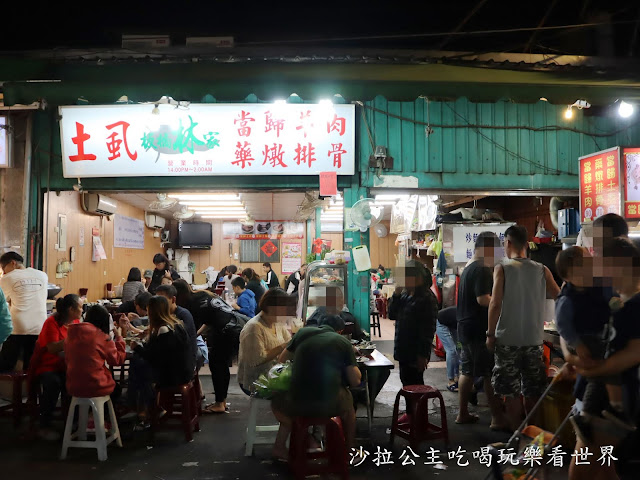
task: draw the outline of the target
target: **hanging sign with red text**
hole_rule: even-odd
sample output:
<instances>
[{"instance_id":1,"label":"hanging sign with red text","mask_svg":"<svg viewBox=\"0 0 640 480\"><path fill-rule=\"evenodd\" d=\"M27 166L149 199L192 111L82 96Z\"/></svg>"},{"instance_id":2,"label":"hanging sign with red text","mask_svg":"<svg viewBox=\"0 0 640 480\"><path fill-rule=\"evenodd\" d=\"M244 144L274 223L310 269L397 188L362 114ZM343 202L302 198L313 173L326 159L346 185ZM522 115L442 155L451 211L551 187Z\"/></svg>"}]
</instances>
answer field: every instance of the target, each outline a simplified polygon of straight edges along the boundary
<instances>
[{"instance_id":1,"label":"hanging sign with red text","mask_svg":"<svg viewBox=\"0 0 640 480\"><path fill-rule=\"evenodd\" d=\"M580 186L580 222L587 222L592 221L601 216L608 213L621 214L621 195L620 162L619 147L609 149L578 158L579 160Z\"/></svg>"},{"instance_id":2,"label":"hanging sign with red text","mask_svg":"<svg viewBox=\"0 0 640 480\"><path fill-rule=\"evenodd\" d=\"M350 105L288 104L191 104L187 107L142 104L103 106L59 106L64 178L159 176L252 175L317 175L321 172L335 172L339 175L352 175L355 171L355 107Z\"/></svg>"}]
</instances>

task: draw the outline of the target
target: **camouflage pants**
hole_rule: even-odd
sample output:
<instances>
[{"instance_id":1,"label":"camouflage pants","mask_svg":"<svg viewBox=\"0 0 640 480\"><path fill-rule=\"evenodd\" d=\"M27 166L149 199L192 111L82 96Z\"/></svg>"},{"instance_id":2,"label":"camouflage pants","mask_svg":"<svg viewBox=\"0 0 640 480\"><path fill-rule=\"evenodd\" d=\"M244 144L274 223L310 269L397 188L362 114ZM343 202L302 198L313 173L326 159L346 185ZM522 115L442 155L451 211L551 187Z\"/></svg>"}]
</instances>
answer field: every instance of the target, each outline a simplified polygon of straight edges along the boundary
<instances>
[{"instance_id":1,"label":"camouflage pants","mask_svg":"<svg viewBox=\"0 0 640 480\"><path fill-rule=\"evenodd\" d=\"M543 356L543 346L527 346L523 347L513 346L495 345L495 364L493 370L492 383L496 394L500 396L509 397L517 396L521 394L528 398L534 398L540 396L547 386L547 380L546 369Z\"/></svg>"}]
</instances>

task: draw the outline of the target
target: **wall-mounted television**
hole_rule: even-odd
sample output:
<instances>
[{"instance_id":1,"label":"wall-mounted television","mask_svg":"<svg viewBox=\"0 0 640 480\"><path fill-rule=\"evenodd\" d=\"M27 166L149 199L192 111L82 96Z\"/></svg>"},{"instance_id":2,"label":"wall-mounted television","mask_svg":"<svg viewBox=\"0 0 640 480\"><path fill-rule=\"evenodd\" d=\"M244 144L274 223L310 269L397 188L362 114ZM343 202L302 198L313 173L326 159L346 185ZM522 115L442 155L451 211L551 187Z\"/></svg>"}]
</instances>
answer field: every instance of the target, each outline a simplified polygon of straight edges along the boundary
<instances>
[{"instance_id":1,"label":"wall-mounted television","mask_svg":"<svg viewBox=\"0 0 640 480\"><path fill-rule=\"evenodd\" d=\"M209 249L212 245L212 224L207 222L179 222L178 227L178 248L203 249Z\"/></svg>"}]
</instances>

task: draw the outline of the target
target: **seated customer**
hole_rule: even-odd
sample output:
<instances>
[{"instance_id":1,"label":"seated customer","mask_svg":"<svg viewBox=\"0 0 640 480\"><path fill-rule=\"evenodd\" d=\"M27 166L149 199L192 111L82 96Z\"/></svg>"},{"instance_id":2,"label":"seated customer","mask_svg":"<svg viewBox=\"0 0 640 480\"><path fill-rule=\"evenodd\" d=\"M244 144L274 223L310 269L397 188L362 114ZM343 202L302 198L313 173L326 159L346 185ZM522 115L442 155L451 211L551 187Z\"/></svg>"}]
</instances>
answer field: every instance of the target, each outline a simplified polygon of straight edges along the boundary
<instances>
[{"instance_id":1,"label":"seated customer","mask_svg":"<svg viewBox=\"0 0 640 480\"><path fill-rule=\"evenodd\" d=\"M156 389L174 387L189 382L193 376L193 370L192 353L188 346L188 335L183 323L170 313L169 301L164 297L154 295L149 302L149 336L147 341L143 344L136 342L132 345L136 356L140 357L151 367L153 383ZM148 428L147 409L151 406L147 402L153 400L153 396L143 396L144 403L137 405L142 409L138 412L141 421L137 428Z\"/></svg>"},{"instance_id":2,"label":"seated customer","mask_svg":"<svg viewBox=\"0 0 640 480\"><path fill-rule=\"evenodd\" d=\"M116 385L108 366L123 365L126 357L125 346L120 326L113 329L115 335L114 339L110 339L110 314L103 306L95 305L88 309L84 322L69 326L64 348L67 368L66 377L67 393L72 396L86 398L106 396L112 394Z\"/></svg>"},{"instance_id":3,"label":"seated customer","mask_svg":"<svg viewBox=\"0 0 640 480\"><path fill-rule=\"evenodd\" d=\"M177 289L172 285L161 284L156 290L156 294L164 297L169 301L170 313L183 322L185 328L189 338L189 347L192 352L193 360L193 367L201 367L204 363L204 359L200 351L197 346L197 333L193 317L189 311L185 308L178 306L176 302L177 296Z\"/></svg>"},{"instance_id":4,"label":"seated customer","mask_svg":"<svg viewBox=\"0 0 640 480\"><path fill-rule=\"evenodd\" d=\"M255 294L250 290L246 288L245 280L241 277L234 278L231 283L233 290L236 296L236 301L232 306L241 313L252 319L256 314L256 303Z\"/></svg>"},{"instance_id":5,"label":"seated customer","mask_svg":"<svg viewBox=\"0 0 640 480\"><path fill-rule=\"evenodd\" d=\"M316 309L310 317L306 321L305 326L316 326L320 325L322 318L328 315L338 315L345 309L344 295L340 287L330 286L325 289L325 297L317 297L318 304Z\"/></svg>"},{"instance_id":6,"label":"seated customer","mask_svg":"<svg viewBox=\"0 0 640 480\"><path fill-rule=\"evenodd\" d=\"M351 343L336 331L344 328L344 321L338 316L326 316L321 327L307 327L300 329L280 356L280 362L293 359L293 365L290 390L285 394L276 396L272 403L273 412L280 422L280 426L273 451L274 457L287 458L286 441L291 429L293 417L299 416L316 417L330 417L339 416L342 420L347 448L352 448L355 440L355 413L352 396L347 387L356 387L360 385L361 377Z\"/></svg>"},{"instance_id":7,"label":"seated customer","mask_svg":"<svg viewBox=\"0 0 640 480\"><path fill-rule=\"evenodd\" d=\"M30 376L35 377L41 386L40 409L40 427L39 436L46 440L55 440L59 439L59 434L51 429L51 420L60 395L65 396L65 371L64 348L68 330L68 324L77 323L82 314L82 301L78 295L70 294L56 300L56 312L46 320L37 340L29 371Z\"/></svg>"},{"instance_id":8,"label":"seated customer","mask_svg":"<svg viewBox=\"0 0 640 480\"><path fill-rule=\"evenodd\" d=\"M137 327L146 326L149 324L148 315L148 306L149 302L152 297L150 293L146 292L142 292L136 296L134 301L135 305L135 313L129 313L127 316L132 326Z\"/></svg>"},{"instance_id":9,"label":"seated customer","mask_svg":"<svg viewBox=\"0 0 640 480\"><path fill-rule=\"evenodd\" d=\"M121 299L123 303L133 301L138 294L146 291L145 285L142 282L141 273L139 268L134 267L131 268L126 281L122 289L122 297Z\"/></svg>"},{"instance_id":10,"label":"seated customer","mask_svg":"<svg viewBox=\"0 0 640 480\"><path fill-rule=\"evenodd\" d=\"M253 383L261 374L268 372L271 367L276 364L278 358L291 339L291 335L286 327L286 320L291 317L295 308L295 301L282 289L276 288L267 291L262 297L260 304L261 313L250 320L244 327L240 335L240 342L238 362L238 372L237 377L241 388L248 396L254 390Z\"/></svg>"}]
</instances>

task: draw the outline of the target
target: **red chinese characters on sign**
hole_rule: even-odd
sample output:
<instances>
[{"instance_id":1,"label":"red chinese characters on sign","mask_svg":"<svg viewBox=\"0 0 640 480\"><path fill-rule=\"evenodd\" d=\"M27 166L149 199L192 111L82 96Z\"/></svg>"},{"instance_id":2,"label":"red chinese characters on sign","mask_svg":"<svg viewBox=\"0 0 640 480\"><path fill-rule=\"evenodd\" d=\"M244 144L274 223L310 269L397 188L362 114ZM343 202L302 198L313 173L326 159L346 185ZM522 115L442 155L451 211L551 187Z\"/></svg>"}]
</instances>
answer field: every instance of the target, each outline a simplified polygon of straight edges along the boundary
<instances>
[{"instance_id":1,"label":"red chinese characters on sign","mask_svg":"<svg viewBox=\"0 0 640 480\"><path fill-rule=\"evenodd\" d=\"M84 150L84 143L90 139L90 135L84 132L84 125L76 121L76 136L72 138L72 141L77 147L78 154L69 156L69 160L72 162L81 161L92 161L97 159L96 155L92 154L86 154Z\"/></svg>"},{"instance_id":2,"label":"red chinese characters on sign","mask_svg":"<svg viewBox=\"0 0 640 480\"><path fill-rule=\"evenodd\" d=\"M119 121L105 127L110 131L116 127L122 127L122 134L123 140L118 139L118 132L112 132L107 138L108 140L106 144L110 155L107 160L111 161L119 157L120 157L120 148L123 142L127 154L130 159L134 161L137 159L137 152L131 153L128 146L127 137L127 129L129 128L130 124L124 121Z\"/></svg>"},{"instance_id":3,"label":"red chinese characters on sign","mask_svg":"<svg viewBox=\"0 0 640 480\"><path fill-rule=\"evenodd\" d=\"M278 249L275 244L271 241L267 241L261 248L262 252L268 257L270 257L274 255Z\"/></svg>"},{"instance_id":4,"label":"red chinese characters on sign","mask_svg":"<svg viewBox=\"0 0 640 480\"><path fill-rule=\"evenodd\" d=\"M297 132L301 130L305 138L306 138L309 132L314 126L311 119L311 111L307 110L306 112L300 112L300 124L296 127Z\"/></svg>"},{"instance_id":5,"label":"red chinese characters on sign","mask_svg":"<svg viewBox=\"0 0 640 480\"><path fill-rule=\"evenodd\" d=\"M252 162L256 159L252 158L251 147L249 143L245 141L245 143L237 142L235 154L236 160L230 163L234 165L240 165L243 170L247 165L251 166Z\"/></svg>"},{"instance_id":6,"label":"red chinese characters on sign","mask_svg":"<svg viewBox=\"0 0 640 480\"><path fill-rule=\"evenodd\" d=\"M282 149L282 144L278 144L274 143L272 148L266 145L263 151L264 160L262 165L266 165L268 161L274 169L276 166L287 167L283 160L284 151Z\"/></svg>"},{"instance_id":7,"label":"red chinese characters on sign","mask_svg":"<svg viewBox=\"0 0 640 480\"><path fill-rule=\"evenodd\" d=\"M284 119L278 118L274 118L272 112L268 111L265 114L265 133L272 131L276 131L276 137L279 138L281 132L284 128Z\"/></svg>"},{"instance_id":8,"label":"red chinese characters on sign","mask_svg":"<svg viewBox=\"0 0 640 480\"><path fill-rule=\"evenodd\" d=\"M618 149L600 152L580 159L580 194L581 202L580 209L581 221L591 221L607 213L620 213L620 189Z\"/></svg>"},{"instance_id":9,"label":"red chinese characters on sign","mask_svg":"<svg viewBox=\"0 0 640 480\"><path fill-rule=\"evenodd\" d=\"M346 128L346 119L342 117L338 117L338 115L334 113L333 119L327 123L327 133L329 134L332 132L338 132L339 135L342 136L345 134Z\"/></svg>"},{"instance_id":10,"label":"red chinese characters on sign","mask_svg":"<svg viewBox=\"0 0 640 480\"><path fill-rule=\"evenodd\" d=\"M310 168L313 162L317 160L314 156L315 152L315 148L310 142L306 145L302 145L298 143L296 150L295 148L296 155L293 160L299 165L305 162Z\"/></svg>"},{"instance_id":11,"label":"red chinese characters on sign","mask_svg":"<svg viewBox=\"0 0 640 480\"><path fill-rule=\"evenodd\" d=\"M250 113L243 110L234 121L234 124L239 124L238 133L239 136L249 137L251 134L251 127L249 126L249 122L255 122L254 118L250 117Z\"/></svg>"},{"instance_id":12,"label":"red chinese characters on sign","mask_svg":"<svg viewBox=\"0 0 640 480\"><path fill-rule=\"evenodd\" d=\"M623 167L624 195L624 217L633 219L640 218L640 148L623 148Z\"/></svg>"},{"instance_id":13,"label":"red chinese characters on sign","mask_svg":"<svg viewBox=\"0 0 640 480\"><path fill-rule=\"evenodd\" d=\"M341 143L332 144L332 149L327 153L330 158L333 154L333 166L337 168L342 168L342 156L348 152L343 149L343 144Z\"/></svg>"}]
</instances>

